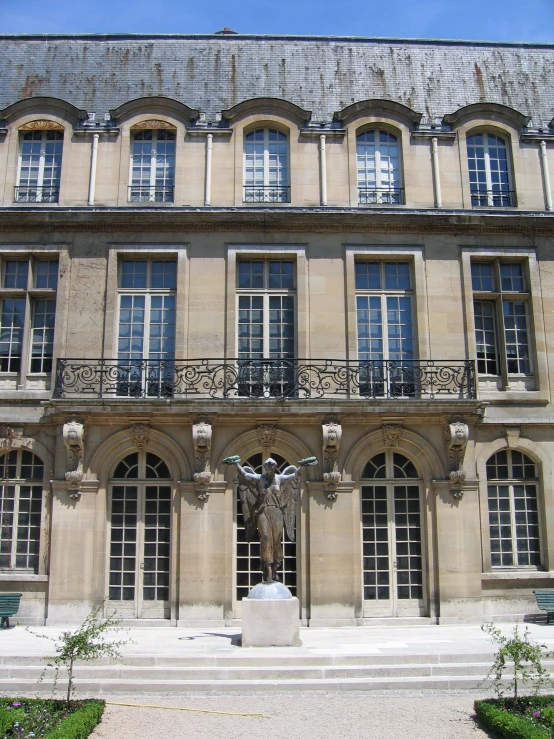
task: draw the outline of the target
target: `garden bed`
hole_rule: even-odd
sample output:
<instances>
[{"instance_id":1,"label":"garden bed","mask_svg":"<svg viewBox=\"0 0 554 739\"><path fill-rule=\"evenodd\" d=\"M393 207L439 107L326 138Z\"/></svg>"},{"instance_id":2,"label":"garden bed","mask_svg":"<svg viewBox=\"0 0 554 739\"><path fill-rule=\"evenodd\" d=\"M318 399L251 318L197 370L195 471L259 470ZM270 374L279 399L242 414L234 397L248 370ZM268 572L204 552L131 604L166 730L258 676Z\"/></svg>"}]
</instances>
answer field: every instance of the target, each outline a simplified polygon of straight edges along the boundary
<instances>
[{"instance_id":1,"label":"garden bed","mask_svg":"<svg viewBox=\"0 0 554 739\"><path fill-rule=\"evenodd\" d=\"M71 701L69 707L66 700L19 698L0 698L0 739L86 739L101 719L105 706L105 702L101 700L93 700Z\"/></svg>"},{"instance_id":2,"label":"garden bed","mask_svg":"<svg viewBox=\"0 0 554 739\"><path fill-rule=\"evenodd\" d=\"M509 739L552 739L554 735L554 695L520 697L515 702L513 698L505 698L482 700L475 701L474 707L477 715L483 724L500 736Z\"/></svg>"}]
</instances>

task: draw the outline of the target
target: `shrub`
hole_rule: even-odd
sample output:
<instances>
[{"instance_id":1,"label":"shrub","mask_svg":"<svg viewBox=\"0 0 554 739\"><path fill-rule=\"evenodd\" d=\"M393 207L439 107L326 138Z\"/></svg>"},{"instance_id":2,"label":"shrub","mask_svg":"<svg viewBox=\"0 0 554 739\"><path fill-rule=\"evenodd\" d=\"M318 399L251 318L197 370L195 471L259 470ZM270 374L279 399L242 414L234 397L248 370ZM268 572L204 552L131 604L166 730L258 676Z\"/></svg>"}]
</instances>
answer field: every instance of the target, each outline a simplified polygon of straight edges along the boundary
<instances>
[{"instance_id":1,"label":"shrub","mask_svg":"<svg viewBox=\"0 0 554 739\"><path fill-rule=\"evenodd\" d=\"M495 701L488 700L486 701L475 701L474 705L475 711L480 720L489 728L499 734L506 739L550 739L552 733L532 723L521 715L515 714L501 707L502 703Z\"/></svg>"},{"instance_id":2,"label":"shrub","mask_svg":"<svg viewBox=\"0 0 554 739\"><path fill-rule=\"evenodd\" d=\"M14 723L18 723L23 721L25 714L24 709L10 709L7 707L0 707L0 736L3 737L8 731Z\"/></svg>"},{"instance_id":3,"label":"shrub","mask_svg":"<svg viewBox=\"0 0 554 739\"><path fill-rule=\"evenodd\" d=\"M39 699L21 698L16 700L9 698L0 698L0 739L29 739L37 736L43 739L86 739L101 719L105 704L104 700L88 700L70 703L69 710L65 701L50 699ZM19 726L12 726L17 722Z\"/></svg>"},{"instance_id":4,"label":"shrub","mask_svg":"<svg viewBox=\"0 0 554 739\"><path fill-rule=\"evenodd\" d=\"M95 727L100 721L104 711L105 702L100 700L88 700L83 702L82 707L67 717L57 728L45 735L44 739L86 739Z\"/></svg>"}]
</instances>

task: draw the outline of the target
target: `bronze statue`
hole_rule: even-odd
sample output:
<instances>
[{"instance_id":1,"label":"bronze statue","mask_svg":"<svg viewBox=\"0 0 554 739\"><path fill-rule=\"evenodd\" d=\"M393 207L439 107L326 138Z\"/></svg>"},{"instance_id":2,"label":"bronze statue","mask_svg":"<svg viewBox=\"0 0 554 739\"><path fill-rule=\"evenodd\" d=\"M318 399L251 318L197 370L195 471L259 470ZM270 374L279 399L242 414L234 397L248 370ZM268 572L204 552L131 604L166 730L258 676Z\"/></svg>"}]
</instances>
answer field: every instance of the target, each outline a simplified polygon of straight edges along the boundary
<instances>
[{"instance_id":1,"label":"bronze statue","mask_svg":"<svg viewBox=\"0 0 554 739\"><path fill-rule=\"evenodd\" d=\"M270 583L278 579L277 573L282 561L282 544L283 526L291 542L295 540L295 529L296 507L299 493L298 488L294 483L300 476L303 467L317 465L316 457L309 457L298 462L298 467L291 465L285 468L281 474L276 473L277 463L269 457L264 463L264 474L258 474L250 467L242 467L238 455L224 458L223 463L236 465L239 475L239 491L247 541L254 541L257 531L260 541L260 556L264 582Z\"/></svg>"}]
</instances>

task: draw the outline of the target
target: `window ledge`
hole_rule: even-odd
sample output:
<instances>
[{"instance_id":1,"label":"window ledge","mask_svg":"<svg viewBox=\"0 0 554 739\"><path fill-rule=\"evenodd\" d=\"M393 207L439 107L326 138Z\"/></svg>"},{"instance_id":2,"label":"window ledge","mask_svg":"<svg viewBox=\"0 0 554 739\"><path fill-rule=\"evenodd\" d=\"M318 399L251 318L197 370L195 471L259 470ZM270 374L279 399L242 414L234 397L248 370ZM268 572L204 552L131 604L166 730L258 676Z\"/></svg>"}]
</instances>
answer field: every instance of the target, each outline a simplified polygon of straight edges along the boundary
<instances>
[{"instance_id":1,"label":"window ledge","mask_svg":"<svg viewBox=\"0 0 554 739\"><path fill-rule=\"evenodd\" d=\"M11 572L0 572L0 582L48 582L49 577L46 575L25 573L23 572L19 573L16 571Z\"/></svg>"},{"instance_id":2,"label":"window ledge","mask_svg":"<svg viewBox=\"0 0 554 739\"><path fill-rule=\"evenodd\" d=\"M554 571L542 571L529 569L527 570L506 570L484 573L481 574L481 581L495 581L518 580L545 580L554 579Z\"/></svg>"}]
</instances>

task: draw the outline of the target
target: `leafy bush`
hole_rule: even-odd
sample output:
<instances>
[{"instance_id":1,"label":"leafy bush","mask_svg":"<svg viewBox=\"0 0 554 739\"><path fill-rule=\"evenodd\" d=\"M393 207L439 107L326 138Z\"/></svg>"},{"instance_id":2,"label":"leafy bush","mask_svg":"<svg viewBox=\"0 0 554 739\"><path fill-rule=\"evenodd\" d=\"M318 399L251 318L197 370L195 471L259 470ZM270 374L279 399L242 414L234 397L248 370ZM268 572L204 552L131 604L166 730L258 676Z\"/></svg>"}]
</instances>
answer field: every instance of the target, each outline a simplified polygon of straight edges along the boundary
<instances>
[{"instance_id":1,"label":"leafy bush","mask_svg":"<svg viewBox=\"0 0 554 739\"><path fill-rule=\"evenodd\" d=\"M31 739L35 737L43 739L85 739L99 722L103 714L105 703L100 700L89 700L70 703L68 709L66 701L50 699L35 699L21 698L16 700L9 698L0 698L0 739Z\"/></svg>"},{"instance_id":2,"label":"leafy bush","mask_svg":"<svg viewBox=\"0 0 554 739\"><path fill-rule=\"evenodd\" d=\"M507 739L551 739L551 732L536 725L522 715L513 713L504 708L498 707L503 704L499 701L489 700L487 701L475 701L474 705L475 711L480 720L489 728Z\"/></svg>"}]
</instances>

